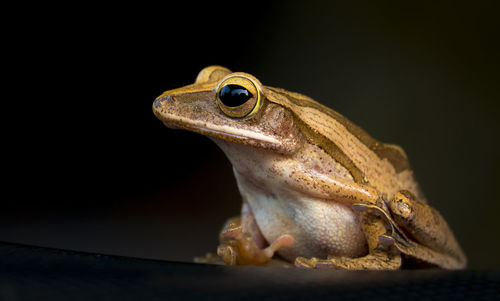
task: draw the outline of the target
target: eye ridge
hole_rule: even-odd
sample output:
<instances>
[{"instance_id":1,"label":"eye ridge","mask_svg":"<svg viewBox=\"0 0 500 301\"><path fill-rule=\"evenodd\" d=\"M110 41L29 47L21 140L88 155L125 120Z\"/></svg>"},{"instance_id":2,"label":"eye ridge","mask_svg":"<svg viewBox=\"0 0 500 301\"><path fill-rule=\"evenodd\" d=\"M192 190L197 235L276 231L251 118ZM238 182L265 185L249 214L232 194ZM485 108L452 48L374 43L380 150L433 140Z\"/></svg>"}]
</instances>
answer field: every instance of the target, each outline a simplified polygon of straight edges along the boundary
<instances>
[{"instance_id":1,"label":"eye ridge","mask_svg":"<svg viewBox=\"0 0 500 301\"><path fill-rule=\"evenodd\" d=\"M230 107L236 107L240 106L244 104L253 97L252 93L247 89L241 85L233 84L228 84L223 87L219 92L219 99L225 106Z\"/></svg>"}]
</instances>

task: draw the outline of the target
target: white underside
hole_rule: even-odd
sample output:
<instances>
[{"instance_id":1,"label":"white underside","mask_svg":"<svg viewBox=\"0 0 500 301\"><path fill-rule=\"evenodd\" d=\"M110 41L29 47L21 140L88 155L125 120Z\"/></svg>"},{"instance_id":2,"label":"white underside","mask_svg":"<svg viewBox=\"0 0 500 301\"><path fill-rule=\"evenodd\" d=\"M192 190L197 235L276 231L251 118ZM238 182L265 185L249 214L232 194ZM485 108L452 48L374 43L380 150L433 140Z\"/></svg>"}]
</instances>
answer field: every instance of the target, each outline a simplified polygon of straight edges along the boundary
<instances>
[{"instance_id":1,"label":"white underside","mask_svg":"<svg viewBox=\"0 0 500 301\"><path fill-rule=\"evenodd\" d=\"M358 220L358 215L345 205L327 200L310 198L295 192L275 190L270 193L265 192L249 182L240 175L236 174L236 177L240 191L245 198L253 213L257 223L265 239L270 243L283 234L291 234L295 239L295 243L292 247L280 249L277 254L292 262L297 256L326 258L330 256L336 256L359 257L367 253L366 241Z\"/></svg>"}]
</instances>

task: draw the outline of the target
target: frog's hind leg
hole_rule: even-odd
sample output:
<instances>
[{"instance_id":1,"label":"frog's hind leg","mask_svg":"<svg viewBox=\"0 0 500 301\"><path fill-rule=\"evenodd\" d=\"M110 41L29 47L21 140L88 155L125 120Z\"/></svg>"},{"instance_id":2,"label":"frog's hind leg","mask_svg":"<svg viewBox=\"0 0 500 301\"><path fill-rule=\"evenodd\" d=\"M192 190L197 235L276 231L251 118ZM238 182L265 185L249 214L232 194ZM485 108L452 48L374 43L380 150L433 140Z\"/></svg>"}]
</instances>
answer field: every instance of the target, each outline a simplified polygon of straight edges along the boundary
<instances>
[{"instance_id":1,"label":"frog's hind leg","mask_svg":"<svg viewBox=\"0 0 500 301\"><path fill-rule=\"evenodd\" d=\"M353 270L395 270L400 268L402 259L400 252L393 247L394 242L391 237L386 236L387 229L385 223L381 217L367 212L362 212L360 215L363 230L367 240L369 251L367 255L358 258L338 257L331 257L327 259L297 257L295 262L295 266L301 268L327 268Z\"/></svg>"},{"instance_id":2,"label":"frog's hind leg","mask_svg":"<svg viewBox=\"0 0 500 301\"><path fill-rule=\"evenodd\" d=\"M413 248L397 245L403 252L421 259L435 264L444 268L455 269L461 269L466 267L466 258L448 225L439 212L425 203L418 201L409 191L401 191L396 193L393 199L387 202L390 211L396 223L407 232L420 244L426 247Z\"/></svg>"},{"instance_id":3,"label":"frog's hind leg","mask_svg":"<svg viewBox=\"0 0 500 301\"><path fill-rule=\"evenodd\" d=\"M418 201L409 191L400 191L394 195L394 198L384 203L375 205L357 204L352 206L361 213L363 229L369 246L369 255L358 258L349 258L313 259L297 258L295 266L309 268L319 268L323 267L330 268L359 269L395 269L401 265L401 253L428 263L447 269L463 269L466 265L466 258L454 237L451 230L439 212L425 203ZM392 229L385 234L384 229L387 225ZM386 222L380 222L383 218ZM375 222L378 218L379 222Z\"/></svg>"}]
</instances>

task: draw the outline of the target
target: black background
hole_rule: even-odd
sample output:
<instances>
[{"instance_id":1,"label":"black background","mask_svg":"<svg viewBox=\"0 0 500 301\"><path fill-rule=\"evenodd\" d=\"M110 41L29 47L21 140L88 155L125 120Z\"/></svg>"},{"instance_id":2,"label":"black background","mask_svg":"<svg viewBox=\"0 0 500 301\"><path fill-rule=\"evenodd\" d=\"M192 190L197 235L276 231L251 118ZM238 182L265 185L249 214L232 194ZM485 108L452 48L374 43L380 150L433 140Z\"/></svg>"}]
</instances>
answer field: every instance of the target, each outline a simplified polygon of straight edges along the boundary
<instances>
[{"instance_id":1,"label":"black background","mask_svg":"<svg viewBox=\"0 0 500 301\"><path fill-rule=\"evenodd\" d=\"M471 268L500 268L498 231L499 201L497 185L500 179L498 143L499 83L499 5L494 2L412 4L353 2L349 4L277 1L236 5L232 3L188 3L159 7L122 4L114 6L90 5L23 7L5 8L2 43L3 86L5 90L2 113L2 209L0 213L0 240L112 254L185 261L216 248L218 229L227 217L238 214L240 202L230 165L221 151L206 138L192 133L167 129L151 114L152 101L165 90L192 83L202 67L214 64L253 74L264 84L306 94L342 113L381 141L399 144L406 150L419 180L431 203L445 216L468 255Z\"/></svg>"}]
</instances>

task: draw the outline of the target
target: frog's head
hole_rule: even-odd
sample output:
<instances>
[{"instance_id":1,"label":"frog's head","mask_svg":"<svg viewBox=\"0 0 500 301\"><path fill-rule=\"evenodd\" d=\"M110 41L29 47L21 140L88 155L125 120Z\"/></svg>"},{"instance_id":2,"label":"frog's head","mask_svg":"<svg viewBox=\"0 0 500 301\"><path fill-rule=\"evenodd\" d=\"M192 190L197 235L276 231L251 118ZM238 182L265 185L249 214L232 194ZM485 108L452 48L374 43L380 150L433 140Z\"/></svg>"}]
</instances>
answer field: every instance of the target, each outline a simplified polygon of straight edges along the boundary
<instances>
[{"instance_id":1,"label":"frog's head","mask_svg":"<svg viewBox=\"0 0 500 301\"><path fill-rule=\"evenodd\" d=\"M290 153L296 150L300 141L299 137L300 133L295 123L293 114L285 107L269 100L273 95L272 91L263 85L253 76L249 74L238 72L233 73L226 68L218 66L210 66L202 70L198 75L194 84L164 92L153 103L154 114L170 128L179 128L193 131L212 137L235 143L256 146L262 148L274 150L281 153Z\"/></svg>"}]
</instances>

